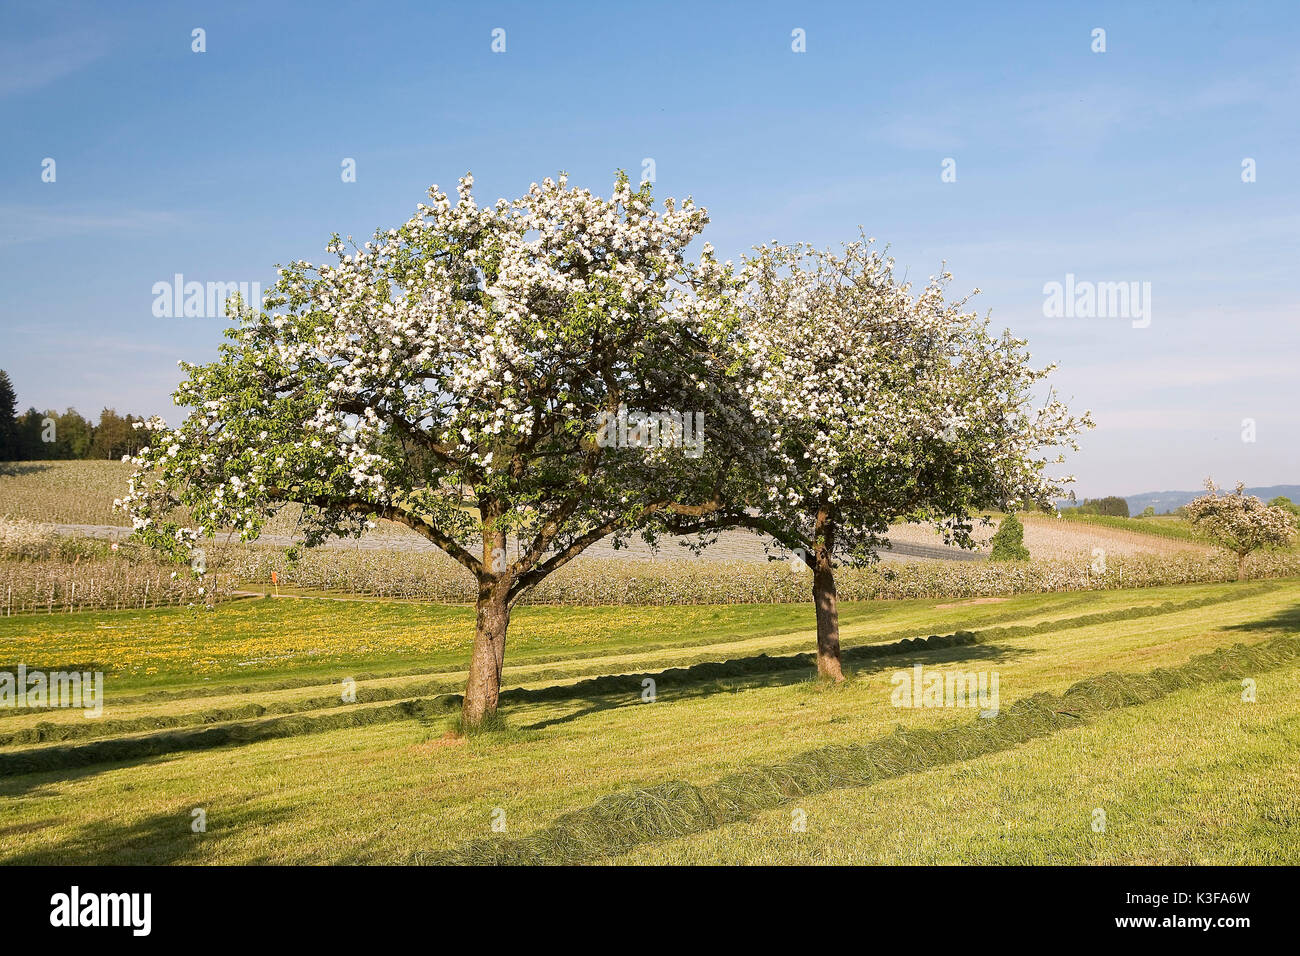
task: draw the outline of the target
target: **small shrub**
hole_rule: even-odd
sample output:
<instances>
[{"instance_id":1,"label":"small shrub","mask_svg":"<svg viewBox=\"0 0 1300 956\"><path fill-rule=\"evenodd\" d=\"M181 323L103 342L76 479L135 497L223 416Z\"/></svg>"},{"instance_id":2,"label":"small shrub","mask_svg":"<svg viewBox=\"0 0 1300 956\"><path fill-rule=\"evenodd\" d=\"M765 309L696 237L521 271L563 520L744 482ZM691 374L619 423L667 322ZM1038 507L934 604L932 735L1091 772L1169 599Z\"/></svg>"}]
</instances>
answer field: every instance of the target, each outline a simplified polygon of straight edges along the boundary
<instances>
[{"instance_id":1,"label":"small shrub","mask_svg":"<svg viewBox=\"0 0 1300 956\"><path fill-rule=\"evenodd\" d=\"M1029 552L1023 543L1024 533L1023 525L1014 514L1008 514L1002 521L991 540L992 548L990 558L995 561L1024 561L1030 558Z\"/></svg>"}]
</instances>

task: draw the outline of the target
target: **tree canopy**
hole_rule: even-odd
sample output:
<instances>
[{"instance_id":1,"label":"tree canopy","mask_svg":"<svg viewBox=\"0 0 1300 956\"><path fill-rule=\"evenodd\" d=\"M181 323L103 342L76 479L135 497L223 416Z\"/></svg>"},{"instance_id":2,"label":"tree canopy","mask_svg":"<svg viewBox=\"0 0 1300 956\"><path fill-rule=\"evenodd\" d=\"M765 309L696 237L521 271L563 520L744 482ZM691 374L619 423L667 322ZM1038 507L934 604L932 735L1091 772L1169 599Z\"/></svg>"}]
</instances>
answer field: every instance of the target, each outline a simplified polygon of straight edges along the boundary
<instances>
[{"instance_id":1,"label":"tree canopy","mask_svg":"<svg viewBox=\"0 0 1300 956\"><path fill-rule=\"evenodd\" d=\"M155 419L125 503L139 532L159 544L187 546L225 526L254 539L268 518L288 502L302 503L304 541L358 533L377 516L407 525L451 556L479 580L479 622L465 716L474 723L494 708L510 608L527 589L605 536L651 530L656 514L707 511L716 493L708 471L688 456L679 435L641 427L641 412L697 413L715 457L744 439L728 421L720 343L734 323L726 265L717 262L707 244L696 261L685 253L708 219L691 200L655 208L648 183L635 190L621 174L609 200L549 178L516 201L479 206L466 176L454 203L435 187L410 220L351 250L337 235L328 246L335 261L316 267L300 260L287 266L261 309L236 303L237 323L213 364L189 366L174 399L194 410L176 430ZM615 442L598 441L598 430L616 422ZM178 507L194 518L187 526L167 519Z\"/></svg>"},{"instance_id":2,"label":"tree canopy","mask_svg":"<svg viewBox=\"0 0 1300 956\"><path fill-rule=\"evenodd\" d=\"M905 520L933 524L946 542L973 548L974 516L982 509L1045 506L1073 477L1045 474L1091 419L1073 416L1050 390L1036 402L1035 388L1053 369L1033 367L1023 340L991 333L989 321L968 309L968 298L948 298L949 273L933 276L918 290L894 274L894 262L865 238L834 251L772 243L762 246L744 265L740 330L734 341L751 438L730 506L700 520L673 518L677 527L741 525L768 533L809 564L818 623L819 671L836 680L840 673L833 566L875 561L892 523Z\"/></svg>"},{"instance_id":3,"label":"tree canopy","mask_svg":"<svg viewBox=\"0 0 1300 956\"><path fill-rule=\"evenodd\" d=\"M1245 484L1239 482L1232 493L1221 495L1213 479L1207 479L1205 485L1208 493L1195 499L1186 506L1188 518L1195 527L1216 543L1238 557L1238 577L1244 580L1246 558L1254 551L1270 547L1283 547L1290 543L1296 532L1296 517L1286 508L1266 505L1258 497L1245 494Z\"/></svg>"}]
</instances>

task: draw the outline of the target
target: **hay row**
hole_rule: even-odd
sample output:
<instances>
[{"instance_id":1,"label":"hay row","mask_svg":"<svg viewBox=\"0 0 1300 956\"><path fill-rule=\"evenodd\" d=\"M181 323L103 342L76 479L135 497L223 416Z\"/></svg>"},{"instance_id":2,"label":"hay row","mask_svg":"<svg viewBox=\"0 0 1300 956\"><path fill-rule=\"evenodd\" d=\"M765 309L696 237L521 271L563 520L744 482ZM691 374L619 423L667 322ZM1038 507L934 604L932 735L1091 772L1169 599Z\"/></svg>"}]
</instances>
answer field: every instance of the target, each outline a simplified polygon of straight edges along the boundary
<instances>
[{"instance_id":1,"label":"hay row","mask_svg":"<svg viewBox=\"0 0 1300 956\"><path fill-rule=\"evenodd\" d=\"M461 706L462 695L446 693L431 697L404 699L390 706L362 708L315 716L298 714L191 729L172 730L140 736L114 738L0 754L0 777L233 745L238 745L337 729L450 714ZM645 676L675 688L746 675L762 675L813 664L811 654L800 654L787 657L758 657L726 662L705 662L688 667L641 674L609 676L535 689L514 688L501 693L501 704L569 699L575 697L624 693L640 695ZM851 650L845 657L852 660L977 643L973 632L958 632L952 635L913 638L888 645L871 645ZM167 721L193 715L117 721L118 726L140 723L147 728L152 721ZM46 724L33 729L44 732L59 732L60 727ZM371 695L379 698L391 693L391 689L374 689ZM333 705L336 698L321 698ZM64 725L77 728L91 725Z\"/></svg>"},{"instance_id":2,"label":"hay row","mask_svg":"<svg viewBox=\"0 0 1300 956\"><path fill-rule=\"evenodd\" d=\"M572 864L618 855L649 841L687 836L736 822L800 799L835 789L861 787L885 779L996 753L1076 725L1108 710L1154 701L1176 691L1241 678L1300 659L1300 641L1286 636L1254 646L1240 644L1195 657L1184 665L1137 674L1105 673L1079 681L1062 694L1040 693L1021 700L993 716L939 730L898 728L893 734L862 744L832 745L810 750L782 763L740 770L702 788L680 780L610 795L588 807L565 814L548 827L524 837L488 836L439 854L417 855L412 862L442 864Z\"/></svg>"},{"instance_id":3,"label":"hay row","mask_svg":"<svg viewBox=\"0 0 1300 956\"><path fill-rule=\"evenodd\" d=\"M301 701L262 705L254 703L228 708L212 708L187 714L63 723L46 722L0 735L0 747L72 740L93 740L86 744L44 748L29 752L0 753L0 777L189 750L197 750L399 720L411 716L402 709L402 704L450 712L459 706L462 697L445 684L431 681L414 687L358 688L355 702L344 702L338 694ZM681 693L715 683L812 668L816 661L811 652L780 656L759 655L723 662L704 660L685 666L621 675L605 675L538 688L512 688L501 693L501 703L550 702L613 695L639 696L646 678L654 679L661 694L666 687ZM1247 594L1232 591L1229 596L1217 596L1082 615L1038 624L991 628L848 647L841 656L848 666L886 656L992 642L1105 623L1151 617L1241 599ZM393 707L348 711L338 715L304 716L301 712L395 700L403 702ZM166 732L117 740L94 740L148 731ZM221 723L217 728L195 726Z\"/></svg>"},{"instance_id":4,"label":"hay row","mask_svg":"<svg viewBox=\"0 0 1300 956\"><path fill-rule=\"evenodd\" d=\"M0 754L0 777L80 767L101 763L116 762L202 750L228 745L242 745L344 728L355 728L406 719L425 719L445 716L459 706L459 697L446 695L427 699L406 700L387 706L356 709L316 716L297 715L193 729L184 729L133 737L110 738L77 745L58 746Z\"/></svg>"},{"instance_id":5,"label":"hay row","mask_svg":"<svg viewBox=\"0 0 1300 956\"><path fill-rule=\"evenodd\" d=\"M215 708L166 717L97 721L67 729L71 725L43 722L21 731L0 734L0 746L60 741L298 712L344 705L337 694L292 703ZM1256 583L1224 594L1178 602L1168 601L1158 605L1116 609L1036 624L1007 627L983 627L977 632L979 642L1036 635L1047 632L1161 615L1247 599L1277 589L1274 583ZM113 706L215 696L228 696L323 685L319 678L294 678L254 685L211 685L174 691L161 690L113 698ZM391 689L358 687L356 703L369 703L451 692L455 687L431 681L417 685ZM408 668L400 671L351 675L359 685L367 681L421 675L425 668ZM912 630L902 630L872 636L872 647L905 641L914 634ZM528 664L580 662L589 654L528 658ZM93 671L101 668L93 662L52 666L46 669ZM637 645L637 653L681 649L679 644ZM0 711L0 722L6 717L40 712L38 708L7 708ZM1026 611L1014 610L986 620L986 624L1023 617ZM710 661L707 653L683 662L690 667ZM565 674L549 671L534 675L533 679L564 678ZM858 647L849 647L844 652L846 662L857 659ZM798 653L789 659L791 667L801 664ZM660 672L648 672L637 677L660 677ZM16 665L0 666L0 671L14 669Z\"/></svg>"}]
</instances>

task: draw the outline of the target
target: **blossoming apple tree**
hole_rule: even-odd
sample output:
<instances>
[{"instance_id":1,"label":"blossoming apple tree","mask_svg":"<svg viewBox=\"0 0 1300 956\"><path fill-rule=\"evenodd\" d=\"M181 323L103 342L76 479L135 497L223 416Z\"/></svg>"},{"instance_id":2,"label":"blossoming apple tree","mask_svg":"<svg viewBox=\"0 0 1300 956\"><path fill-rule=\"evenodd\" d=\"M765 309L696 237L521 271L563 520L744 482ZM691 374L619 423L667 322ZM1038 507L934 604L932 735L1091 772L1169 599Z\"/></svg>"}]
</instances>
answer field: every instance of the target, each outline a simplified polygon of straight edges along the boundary
<instances>
[{"instance_id":1,"label":"blossoming apple tree","mask_svg":"<svg viewBox=\"0 0 1300 956\"><path fill-rule=\"evenodd\" d=\"M1266 505L1259 497L1245 494L1245 484L1240 482L1232 493L1220 495L1218 487L1210 478L1205 483L1207 494L1197 497L1186 506L1186 512L1192 525L1222 547L1234 554L1238 560L1238 581L1246 578L1246 558L1254 551L1269 547L1283 547L1289 544L1296 532L1295 518L1286 508Z\"/></svg>"},{"instance_id":2,"label":"blossoming apple tree","mask_svg":"<svg viewBox=\"0 0 1300 956\"><path fill-rule=\"evenodd\" d=\"M1087 414L1077 418L1049 391L1036 406L1033 389L1053 368L1033 369L1023 340L990 334L988 322L945 296L949 274L933 277L918 293L894 276L893 261L862 239L835 253L804 246L764 245L745 263L742 323L733 339L744 367L738 378L750 416L749 432L760 452L744 462L749 484L730 485L729 506L700 517L666 516L677 529L740 525L769 534L811 568L820 676L842 680L834 570L837 562L862 563L876 559L893 521L928 521L951 543L971 548L975 514L990 507L1014 509L1049 502L1072 477L1048 478L1043 469L1062 460L1062 448L1078 448L1073 435L1092 424Z\"/></svg>"},{"instance_id":3,"label":"blossoming apple tree","mask_svg":"<svg viewBox=\"0 0 1300 956\"><path fill-rule=\"evenodd\" d=\"M687 246L704 228L708 215L690 200L656 209L648 184L635 191L621 174L609 200L549 178L516 201L477 206L470 176L461 180L456 203L434 187L409 221L351 249L335 235L329 265L290 264L259 310L243 304L215 363L182 366L187 376L173 398L192 411L175 430L156 419L124 503L139 534L155 544L183 550L226 527L254 540L270 517L291 502L302 506L301 540L312 546L331 536L356 535L377 518L411 527L461 564L477 581L476 629L463 707L464 723L477 725L496 708L511 608L531 587L602 538L648 531L657 514L707 514L715 505L714 471L670 446L630 447L595 441L597 422L627 410L703 411L711 463L726 460L740 436L717 389L726 376L718 343L734 330L733 279L707 245L697 260L687 258Z\"/></svg>"}]
</instances>

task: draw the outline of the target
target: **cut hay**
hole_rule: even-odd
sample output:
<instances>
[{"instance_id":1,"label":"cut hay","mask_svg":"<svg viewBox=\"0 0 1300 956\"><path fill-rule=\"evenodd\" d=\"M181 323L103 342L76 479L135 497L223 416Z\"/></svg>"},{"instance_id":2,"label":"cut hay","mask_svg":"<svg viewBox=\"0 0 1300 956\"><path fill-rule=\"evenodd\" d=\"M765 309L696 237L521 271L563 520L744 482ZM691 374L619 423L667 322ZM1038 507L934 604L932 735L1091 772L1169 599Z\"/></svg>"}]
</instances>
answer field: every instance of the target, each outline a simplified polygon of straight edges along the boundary
<instances>
[{"instance_id":1,"label":"cut hay","mask_svg":"<svg viewBox=\"0 0 1300 956\"><path fill-rule=\"evenodd\" d=\"M1108 710L1154 701L1176 691L1241 678L1300 659L1300 639L1281 637L1253 647L1241 644L1192 658L1185 665L1137 674L1105 673L1079 681L1062 694L1041 693L1020 700L995 716L938 730L898 728L893 734L867 743L821 747L801 754L784 763L745 769L702 787L679 781L609 795L588 807L564 815L549 826L522 838L496 837L477 839L445 853L415 857L413 862L439 864L573 864L618 855L649 841L687 836L732 823L801 798L835 789L865 786L884 779L996 753L1080 723Z\"/></svg>"},{"instance_id":2,"label":"cut hay","mask_svg":"<svg viewBox=\"0 0 1300 956\"><path fill-rule=\"evenodd\" d=\"M234 745L455 712L463 699L446 684L431 683L393 688L358 688L356 704L397 701L385 707L355 707L335 695L294 702L206 709L188 714L76 723L44 723L0 735L0 746L79 740L88 741L0 753L0 777ZM655 679L660 699L713 687L719 682L812 670L816 661L811 652L780 656L760 655L722 662L706 660L686 666L621 675L606 675L536 688L513 688L501 692L500 703L551 702L620 695L639 698L645 678ZM1094 625L1164 615L1250 597L1266 584L1218 596L1101 612L1031 624L996 627L848 647L842 654L844 664L850 667L884 657L981 644ZM338 713L308 714L302 711L346 707Z\"/></svg>"}]
</instances>

